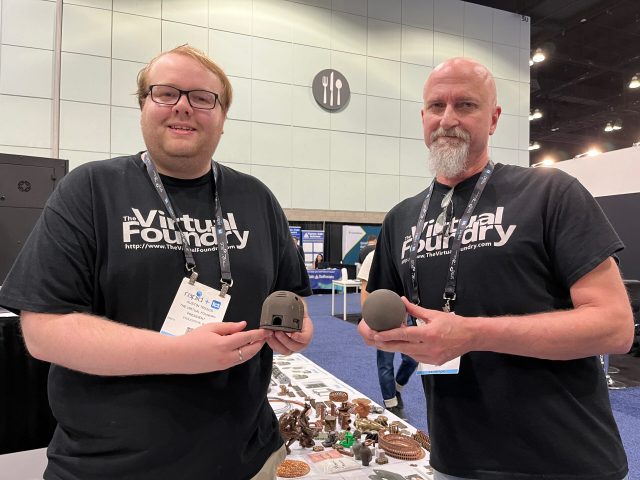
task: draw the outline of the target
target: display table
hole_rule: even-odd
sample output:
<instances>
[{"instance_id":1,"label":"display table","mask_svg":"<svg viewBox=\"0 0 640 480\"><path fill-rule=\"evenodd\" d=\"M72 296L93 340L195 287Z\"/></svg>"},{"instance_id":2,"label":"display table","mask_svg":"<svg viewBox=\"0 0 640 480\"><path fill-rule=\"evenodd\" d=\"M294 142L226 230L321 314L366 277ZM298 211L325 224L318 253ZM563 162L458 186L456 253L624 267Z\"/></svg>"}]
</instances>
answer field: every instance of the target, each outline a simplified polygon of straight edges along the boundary
<instances>
[{"instance_id":1,"label":"display table","mask_svg":"<svg viewBox=\"0 0 640 480\"><path fill-rule=\"evenodd\" d=\"M302 411L305 399L313 399L317 403L328 403L332 391L346 392L349 401L366 398L363 394L343 382L301 354L294 354L289 356L274 355L274 368L268 397L275 412L280 417L287 411L295 409ZM307 480L345 480L394 479L433 480L433 474L429 464L429 452L422 450L424 457L417 460L402 460L387 456L388 463L380 465L375 462L379 446L375 447L369 466L353 465L354 458L344 455L331 459L336 456L336 451L329 447L319 452L315 452L310 448L303 448L296 442L290 446L291 452L286 459L302 461L309 465L311 471L300 478ZM382 414L387 417L390 424L400 425L401 430L415 433L417 429L386 410ZM332 461L346 465L351 464L355 469L346 471L329 473L327 469L333 467ZM313 424L316 419L316 412L313 408L308 423ZM285 386L290 394L280 395L281 385ZM368 399L371 405L381 409L379 405ZM376 418L379 414L371 413L368 418ZM315 445L321 445L321 440L315 439ZM289 398L291 405L285 405Z\"/></svg>"},{"instance_id":2,"label":"display table","mask_svg":"<svg viewBox=\"0 0 640 480\"><path fill-rule=\"evenodd\" d=\"M347 317L346 304L346 295L349 288L354 288L356 292L358 292L361 284L360 280L333 280L332 283L331 303L332 307L331 316L335 315L335 295L336 287L341 287L342 291L343 301L343 313L342 311L343 318L346 322Z\"/></svg>"},{"instance_id":3,"label":"display table","mask_svg":"<svg viewBox=\"0 0 640 480\"><path fill-rule=\"evenodd\" d=\"M302 355L294 354L289 356L274 355L274 365L268 395L269 402L278 417L294 409L303 410L304 403L312 399L317 403L329 403L331 392L345 392L349 400L366 399L374 406L382 410L380 406L363 395ZM380 465L375 462L379 447L373 448L373 455L369 466L364 467L351 457L338 453L329 446L322 451L315 452L310 448L302 448L297 441L290 446L291 452L286 459L305 462L309 467L309 473L300 478L311 480L349 480L390 479L433 480L433 475L429 466L429 452L422 450L424 457L417 460L401 460L388 456L388 463ZM11 471L11 480L41 480L47 461L45 448L0 455L0 479L8 478L2 475ZM415 433L416 429L386 410L382 413L387 417L390 425L396 425L402 431ZM327 469L351 468L345 471L334 471L328 476ZM317 418L313 409L309 419L312 425ZM374 420L378 414L372 413L367 417ZM320 445L321 441L316 439L315 444Z\"/></svg>"}]
</instances>

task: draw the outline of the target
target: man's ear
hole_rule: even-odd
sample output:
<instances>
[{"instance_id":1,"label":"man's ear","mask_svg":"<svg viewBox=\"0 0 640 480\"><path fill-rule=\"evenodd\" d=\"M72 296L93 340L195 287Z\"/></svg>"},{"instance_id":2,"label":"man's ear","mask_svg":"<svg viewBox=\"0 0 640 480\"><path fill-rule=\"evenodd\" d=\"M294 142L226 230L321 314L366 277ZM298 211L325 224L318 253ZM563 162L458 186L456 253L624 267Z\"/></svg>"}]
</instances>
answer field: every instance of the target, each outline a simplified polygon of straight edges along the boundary
<instances>
[{"instance_id":1,"label":"man's ear","mask_svg":"<svg viewBox=\"0 0 640 480\"><path fill-rule=\"evenodd\" d=\"M501 108L500 106L496 106L493 113L492 112L491 120L491 124L489 132L489 135L493 135L497 127L499 116L500 118L501 112Z\"/></svg>"}]
</instances>

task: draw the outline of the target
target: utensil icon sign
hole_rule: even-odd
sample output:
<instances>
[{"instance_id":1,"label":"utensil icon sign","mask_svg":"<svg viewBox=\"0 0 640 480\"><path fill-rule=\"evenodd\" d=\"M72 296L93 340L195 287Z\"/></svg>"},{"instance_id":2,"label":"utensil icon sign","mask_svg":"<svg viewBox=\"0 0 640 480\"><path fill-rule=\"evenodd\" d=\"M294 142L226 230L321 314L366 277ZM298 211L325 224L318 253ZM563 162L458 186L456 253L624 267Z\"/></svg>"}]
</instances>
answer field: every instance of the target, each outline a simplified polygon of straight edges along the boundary
<instances>
[{"instance_id":1,"label":"utensil icon sign","mask_svg":"<svg viewBox=\"0 0 640 480\"><path fill-rule=\"evenodd\" d=\"M326 76L322 76L323 96L323 103L326 104L327 102L327 95L328 77Z\"/></svg>"},{"instance_id":2,"label":"utensil icon sign","mask_svg":"<svg viewBox=\"0 0 640 480\"><path fill-rule=\"evenodd\" d=\"M312 81L311 86L311 92L314 102L325 111L336 112L343 110L349 103L350 99L350 87L348 79L339 71L328 68L317 72Z\"/></svg>"},{"instance_id":3,"label":"utensil icon sign","mask_svg":"<svg viewBox=\"0 0 640 480\"><path fill-rule=\"evenodd\" d=\"M334 82L334 73L333 70L330 74L330 81L329 85L330 95L330 106L333 106L334 96L333 98Z\"/></svg>"}]
</instances>

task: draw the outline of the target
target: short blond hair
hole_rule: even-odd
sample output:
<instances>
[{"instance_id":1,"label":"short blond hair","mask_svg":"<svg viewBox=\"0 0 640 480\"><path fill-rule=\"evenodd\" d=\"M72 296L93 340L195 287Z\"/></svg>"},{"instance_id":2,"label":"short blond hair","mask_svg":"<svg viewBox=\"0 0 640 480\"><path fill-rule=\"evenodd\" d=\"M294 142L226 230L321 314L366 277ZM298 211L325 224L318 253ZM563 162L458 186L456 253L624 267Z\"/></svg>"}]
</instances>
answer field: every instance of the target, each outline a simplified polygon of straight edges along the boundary
<instances>
[{"instance_id":1,"label":"short blond hair","mask_svg":"<svg viewBox=\"0 0 640 480\"><path fill-rule=\"evenodd\" d=\"M226 114L231 106L232 98L232 86L227 76L220 66L218 65L202 51L189 45L185 44L174 48L171 50L161 53L155 57L143 68L139 72L137 78L137 91L136 93L141 110L149 93L148 75L151 68L157 60L166 55L171 54L175 54L187 56L197 61L208 70L215 74L219 78L222 83L223 87L219 100L221 107Z\"/></svg>"}]
</instances>

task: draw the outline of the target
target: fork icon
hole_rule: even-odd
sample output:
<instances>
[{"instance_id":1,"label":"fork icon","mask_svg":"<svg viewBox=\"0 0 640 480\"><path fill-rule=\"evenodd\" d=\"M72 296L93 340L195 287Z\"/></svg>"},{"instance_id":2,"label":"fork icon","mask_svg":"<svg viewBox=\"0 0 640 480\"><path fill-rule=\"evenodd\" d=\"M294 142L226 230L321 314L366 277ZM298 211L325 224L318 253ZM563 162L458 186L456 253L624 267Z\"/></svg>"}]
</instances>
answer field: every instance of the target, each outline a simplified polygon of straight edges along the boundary
<instances>
[{"instance_id":1,"label":"fork icon","mask_svg":"<svg viewBox=\"0 0 640 480\"><path fill-rule=\"evenodd\" d=\"M328 77L326 76L322 76L322 84L324 88L323 97L323 103L326 104L327 102L327 95Z\"/></svg>"}]
</instances>

